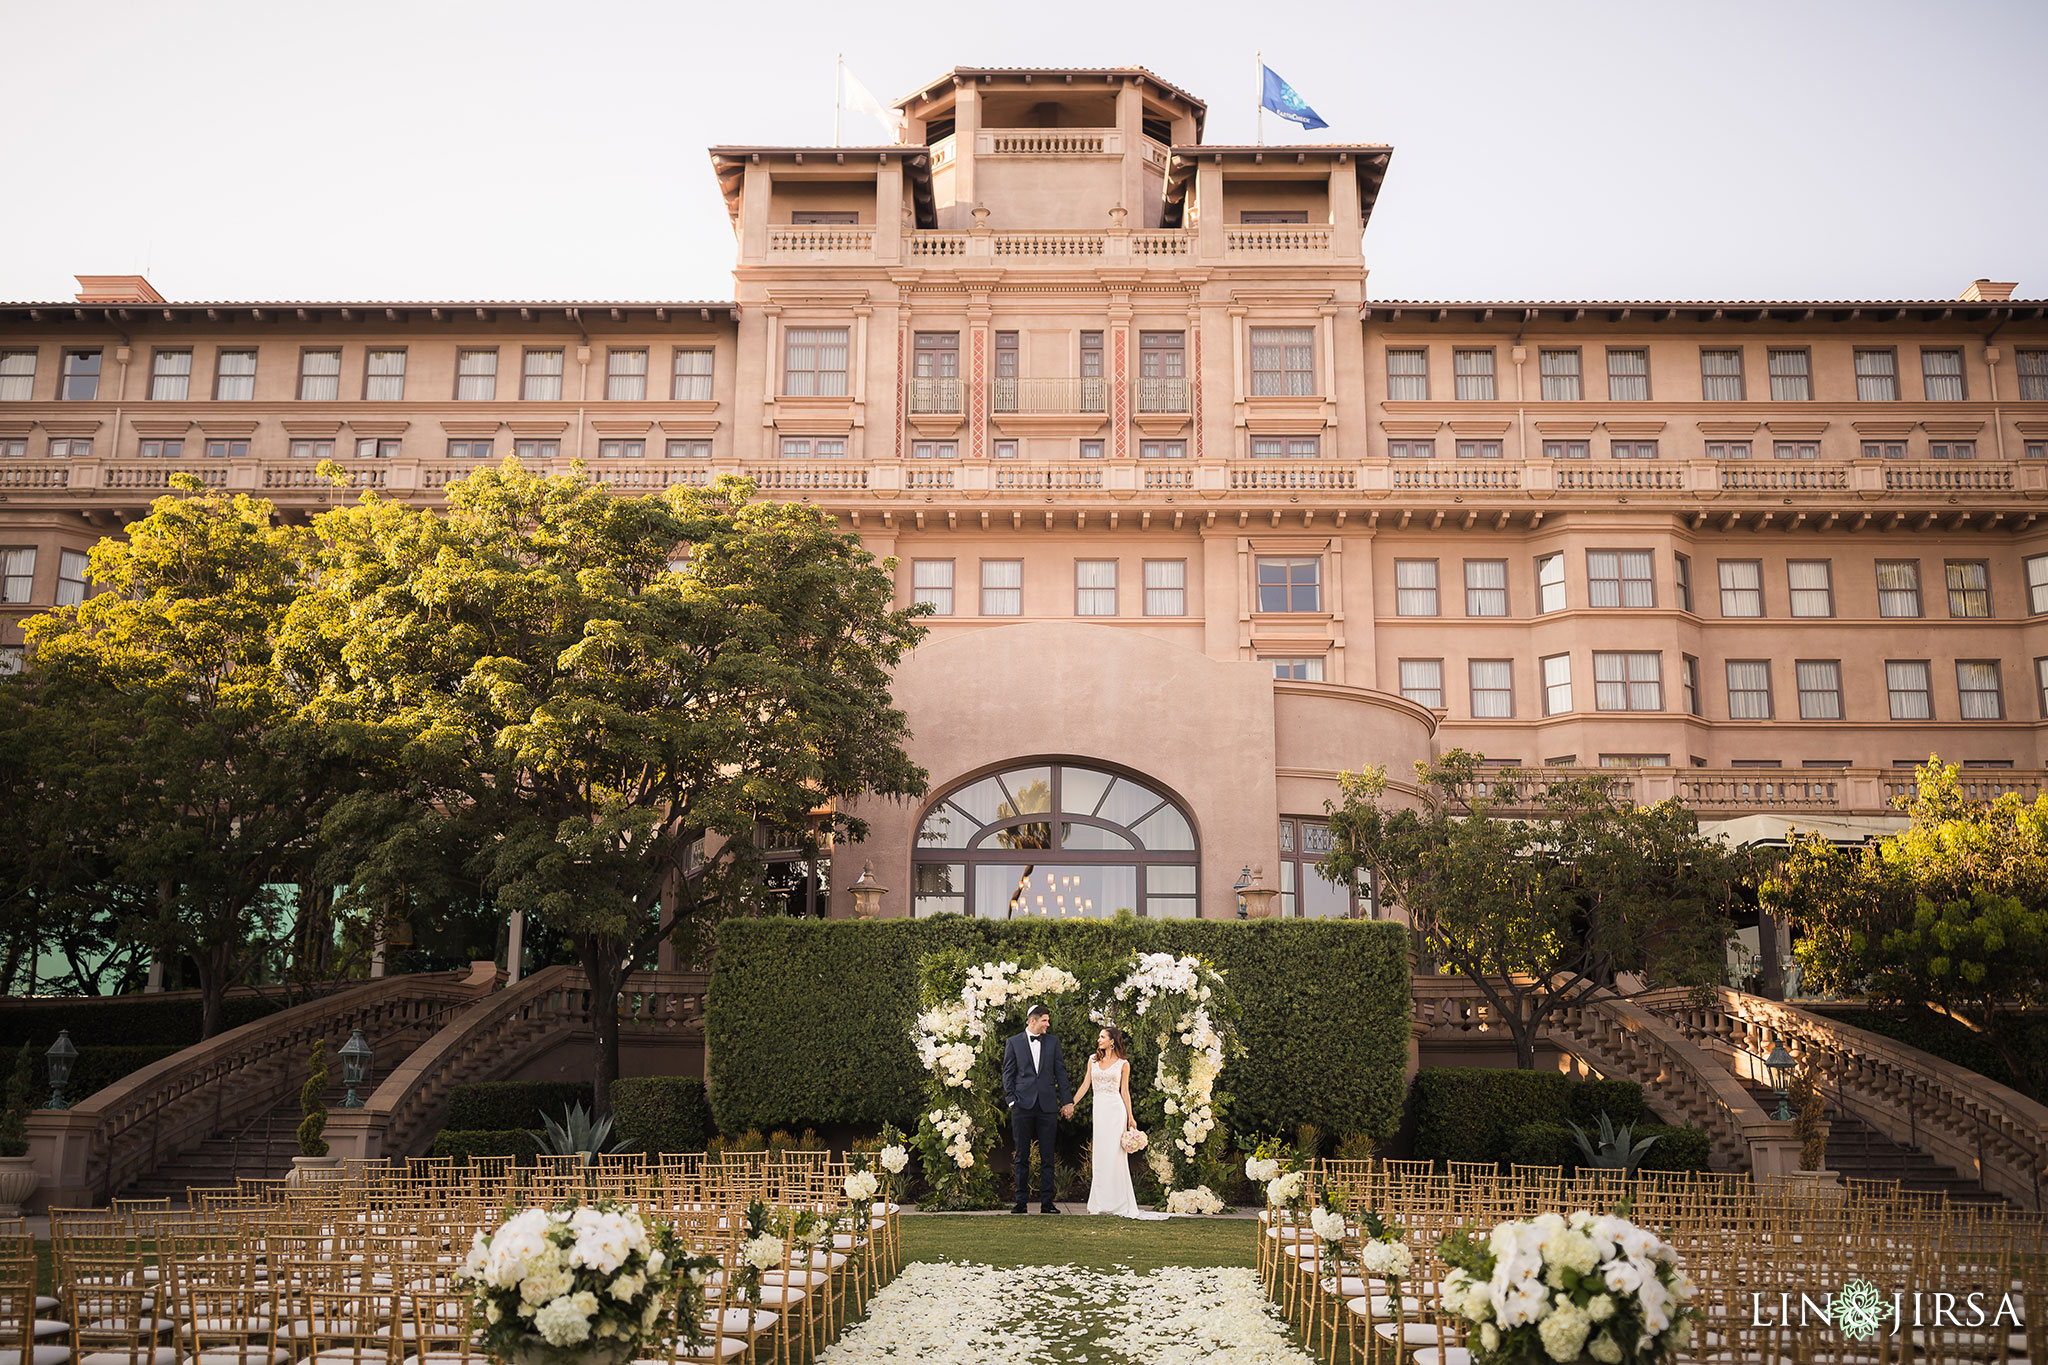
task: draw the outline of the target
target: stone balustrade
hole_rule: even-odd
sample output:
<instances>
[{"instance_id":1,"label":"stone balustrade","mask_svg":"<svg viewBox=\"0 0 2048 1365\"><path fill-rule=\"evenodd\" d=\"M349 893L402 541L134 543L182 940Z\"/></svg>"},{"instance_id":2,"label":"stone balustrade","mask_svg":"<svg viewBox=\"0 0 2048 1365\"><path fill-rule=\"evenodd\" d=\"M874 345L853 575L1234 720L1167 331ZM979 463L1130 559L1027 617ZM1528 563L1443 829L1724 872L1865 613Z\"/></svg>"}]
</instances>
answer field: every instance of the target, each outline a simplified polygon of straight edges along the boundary
<instances>
[{"instance_id":1,"label":"stone balustrade","mask_svg":"<svg viewBox=\"0 0 2048 1365\"><path fill-rule=\"evenodd\" d=\"M1778 811L1823 814L1895 815L1917 789L1913 770L1893 768L1784 769L1686 768L1575 769L1527 768L1489 771L1469 784L1468 795L1496 802L1498 808L1510 813L1534 808L1546 784L1565 779L1582 779L1594 771L1606 780L1615 798L1646 806L1671 799L1696 812ZM1967 770L1962 774L1964 791L1971 801L1988 801L2008 791L2030 802L2048 787L2048 774L2038 770Z\"/></svg>"}]
</instances>

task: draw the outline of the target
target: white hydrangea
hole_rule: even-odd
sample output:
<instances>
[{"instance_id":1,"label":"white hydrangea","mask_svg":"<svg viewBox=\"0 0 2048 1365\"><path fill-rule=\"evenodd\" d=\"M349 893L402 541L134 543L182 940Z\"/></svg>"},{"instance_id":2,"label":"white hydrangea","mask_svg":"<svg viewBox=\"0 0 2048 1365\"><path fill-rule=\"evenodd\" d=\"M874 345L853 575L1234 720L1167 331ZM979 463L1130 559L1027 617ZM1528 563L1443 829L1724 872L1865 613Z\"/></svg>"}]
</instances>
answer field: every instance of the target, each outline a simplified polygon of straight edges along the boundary
<instances>
[{"instance_id":1,"label":"white hydrangea","mask_svg":"<svg viewBox=\"0 0 2048 1365\"><path fill-rule=\"evenodd\" d=\"M1205 1184L1190 1189L1173 1191L1167 1196L1166 1211L1171 1214L1212 1215L1221 1213L1224 1207L1222 1202Z\"/></svg>"},{"instance_id":2,"label":"white hydrangea","mask_svg":"<svg viewBox=\"0 0 2048 1365\"><path fill-rule=\"evenodd\" d=\"M549 1344L559 1347L571 1346L586 1340L590 1337L590 1320L598 1308L595 1294L587 1291L556 1297L541 1307L534 1317L535 1328Z\"/></svg>"},{"instance_id":3,"label":"white hydrangea","mask_svg":"<svg viewBox=\"0 0 2048 1365\"><path fill-rule=\"evenodd\" d=\"M555 1299L569 1290L573 1281L572 1275L560 1255L534 1258L519 1285L522 1301L528 1305L539 1305Z\"/></svg>"},{"instance_id":4,"label":"white hydrangea","mask_svg":"<svg viewBox=\"0 0 2048 1365\"><path fill-rule=\"evenodd\" d=\"M844 1190L850 1200L857 1202L863 1202L873 1200L879 1191L879 1181L872 1172L863 1170L849 1173L844 1182Z\"/></svg>"},{"instance_id":5,"label":"white hydrangea","mask_svg":"<svg viewBox=\"0 0 2048 1365\"><path fill-rule=\"evenodd\" d=\"M1279 1165L1277 1160L1270 1158L1262 1159L1255 1157L1248 1157L1244 1169L1247 1178L1265 1185L1275 1179L1279 1172Z\"/></svg>"},{"instance_id":6,"label":"white hydrangea","mask_svg":"<svg viewBox=\"0 0 2048 1365\"><path fill-rule=\"evenodd\" d=\"M1368 1274L1389 1278L1406 1276L1413 1267L1413 1253L1404 1242L1374 1240L1365 1242L1361 1247L1360 1262ZM1446 1302L1447 1310L1451 1306Z\"/></svg>"},{"instance_id":7,"label":"white hydrangea","mask_svg":"<svg viewBox=\"0 0 2048 1365\"><path fill-rule=\"evenodd\" d=\"M908 1163L908 1151L901 1145L892 1144L882 1148L878 1156L879 1163L890 1175L902 1174Z\"/></svg>"},{"instance_id":8,"label":"white hydrangea","mask_svg":"<svg viewBox=\"0 0 2048 1365\"><path fill-rule=\"evenodd\" d=\"M781 1238L768 1232L747 1239L742 1248L742 1258L746 1264L757 1270L767 1270L779 1268L785 1256L785 1246Z\"/></svg>"},{"instance_id":9,"label":"white hydrangea","mask_svg":"<svg viewBox=\"0 0 2048 1365\"><path fill-rule=\"evenodd\" d=\"M637 1297L646 1285L646 1275L638 1273L618 1276L612 1283L608 1292L610 1297L619 1302L626 1303Z\"/></svg>"},{"instance_id":10,"label":"white hydrangea","mask_svg":"<svg viewBox=\"0 0 2048 1365\"><path fill-rule=\"evenodd\" d=\"M1586 1312L1568 1300L1555 1306L1538 1322L1538 1334L1546 1352L1554 1361L1571 1362L1578 1358L1585 1343L1591 1324Z\"/></svg>"},{"instance_id":11,"label":"white hydrangea","mask_svg":"<svg viewBox=\"0 0 2048 1365\"><path fill-rule=\"evenodd\" d=\"M1311 1212L1310 1219L1311 1228L1317 1238L1327 1243L1341 1241L1346 1231L1346 1221L1341 1213L1319 1206Z\"/></svg>"},{"instance_id":12,"label":"white hydrangea","mask_svg":"<svg viewBox=\"0 0 2048 1365\"><path fill-rule=\"evenodd\" d=\"M1586 1349L1594 1360L1604 1365L1616 1365L1624 1358L1620 1344L1610 1335L1604 1332L1594 1337Z\"/></svg>"},{"instance_id":13,"label":"white hydrangea","mask_svg":"<svg viewBox=\"0 0 2048 1365\"><path fill-rule=\"evenodd\" d=\"M1267 1195L1269 1204L1277 1206L1287 1205L1302 1194L1305 1186L1305 1175L1298 1170L1277 1177L1267 1184Z\"/></svg>"}]
</instances>

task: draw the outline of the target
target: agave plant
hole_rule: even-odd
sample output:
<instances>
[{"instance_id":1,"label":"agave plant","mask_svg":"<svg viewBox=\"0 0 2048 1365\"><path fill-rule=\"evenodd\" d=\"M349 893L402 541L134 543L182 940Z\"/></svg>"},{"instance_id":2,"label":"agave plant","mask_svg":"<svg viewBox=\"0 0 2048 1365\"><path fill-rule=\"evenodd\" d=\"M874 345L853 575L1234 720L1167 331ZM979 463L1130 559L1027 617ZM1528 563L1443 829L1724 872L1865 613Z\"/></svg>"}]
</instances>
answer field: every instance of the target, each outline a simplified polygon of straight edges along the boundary
<instances>
[{"instance_id":1,"label":"agave plant","mask_svg":"<svg viewBox=\"0 0 2048 1365\"><path fill-rule=\"evenodd\" d=\"M1623 1125L1617 1130L1604 1109L1599 1116L1600 1143L1597 1150L1588 1134L1574 1122L1569 1123L1576 1140L1586 1159L1584 1164L1591 1169L1617 1171L1625 1175L1633 1175L1645 1153L1658 1140L1655 1134L1631 1145L1632 1130L1630 1125Z\"/></svg>"},{"instance_id":2,"label":"agave plant","mask_svg":"<svg viewBox=\"0 0 2048 1365\"><path fill-rule=\"evenodd\" d=\"M544 1131L534 1134L541 1155L580 1156L584 1165L589 1165L600 1155L628 1151L633 1144L623 1141L610 1143L613 1121L610 1116L594 1120L579 1102L566 1108L563 1121L559 1123L547 1115L541 1115Z\"/></svg>"}]
</instances>

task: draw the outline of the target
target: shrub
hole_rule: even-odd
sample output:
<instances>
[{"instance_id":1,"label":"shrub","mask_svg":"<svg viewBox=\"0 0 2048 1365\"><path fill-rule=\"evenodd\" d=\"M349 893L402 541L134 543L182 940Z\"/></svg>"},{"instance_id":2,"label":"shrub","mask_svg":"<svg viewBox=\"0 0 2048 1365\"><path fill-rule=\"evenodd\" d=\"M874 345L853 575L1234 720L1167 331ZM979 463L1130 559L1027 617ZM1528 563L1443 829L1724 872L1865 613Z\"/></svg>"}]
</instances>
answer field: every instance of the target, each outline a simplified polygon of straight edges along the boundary
<instances>
[{"instance_id":1,"label":"shrub","mask_svg":"<svg viewBox=\"0 0 2048 1365\"><path fill-rule=\"evenodd\" d=\"M81 1045L66 1092L67 1101L74 1103L135 1072L184 1050L178 1045Z\"/></svg>"},{"instance_id":2,"label":"shrub","mask_svg":"<svg viewBox=\"0 0 2048 1365\"><path fill-rule=\"evenodd\" d=\"M201 1004L196 998L169 1000L153 995L136 994L106 997L84 997L61 1003L13 1001L0 1006L0 1044L11 1049L28 1042L39 1054L54 1042L60 1031L68 1030L81 1051L93 1045L122 1046L137 1038L151 1038L174 1050L200 1042ZM238 1027L288 1007L282 995L231 994L223 1003L222 1031Z\"/></svg>"},{"instance_id":3,"label":"shrub","mask_svg":"<svg viewBox=\"0 0 2048 1365\"><path fill-rule=\"evenodd\" d=\"M1616 1127L1636 1125L1648 1119L1641 1084L1630 1081L1593 1079L1581 1081L1571 1086L1569 1094L1570 1119L1589 1131L1596 1127L1603 1112Z\"/></svg>"},{"instance_id":4,"label":"shrub","mask_svg":"<svg viewBox=\"0 0 2048 1365\"><path fill-rule=\"evenodd\" d=\"M527 1129L539 1129L544 1115L558 1115L577 1103L590 1110L595 1104L592 1083L588 1082L514 1081L465 1084L451 1087L444 1127L460 1131Z\"/></svg>"},{"instance_id":5,"label":"shrub","mask_svg":"<svg viewBox=\"0 0 2048 1365\"><path fill-rule=\"evenodd\" d=\"M6 1084L4 1111L0 1111L0 1157L24 1157L29 1151L26 1122L28 1114L35 1106L36 1069L32 1046L24 1042L19 1052L15 1066Z\"/></svg>"},{"instance_id":6,"label":"shrub","mask_svg":"<svg viewBox=\"0 0 2048 1365\"><path fill-rule=\"evenodd\" d=\"M1576 1165L1580 1154L1569 1128L1553 1122L1527 1123L1513 1133L1506 1156L1512 1164L1562 1167L1568 1171Z\"/></svg>"},{"instance_id":7,"label":"shrub","mask_svg":"<svg viewBox=\"0 0 2048 1365\"><path fill-rule=\"evenodd\" d=\"M1655 1136L1658 1140L1645 1152L1638 1171L1706 1171L1710 1170L1711 1146L1707 1132L1701 1128L1648 1124L1635 1128L1634 1136L1638 1139Z\"/></svg>"},{"instance_id":8,"label":"shrub","mask_svg":"<svg viewBox=\"0 0 2048 1365\"><path fill-rule=\"evenodd\" d=\"M299 1095L302 1120L298 1126L296 1136L301 1155L310 1158L326 1157L329 1147L323 1136L327 1115L323 1097L329 1077L325 1056L326 1046L324 1039L316 1039L311 1050L309 1073Z\"/></svg>"},{"instance_id":9,"label":"shrub","mask_svg":"<svg viewBox=\"0 0 2048 1365\"><path fill-rule=\"evenodd\" d=\"M1408 1038L1407 935L1400 924L1350 921L1150 921L1130 917L1088 922L991 922L946 915L925 920L819 921L776 917L730 920L720 925L706 1014L710 1101L721 1131L834 1124L912 1126L920 1108L923 1074L910 1042L922 958L949 947L979 959L1035 955L1059 962L1087 985L1110 986L1134 951L1196 952L1216 964L1243 1008L1244 1057L1232 1061L1220 1083L1233 1102L1226 1121L1232 1131L1290 1132L1307 1122L1326 1132L1387 1136L1398 1126ZM1084 1056L1094 1033L1076 1028L1061 1035L1071 1059Z\"/></svg>"},{"instance_id":10,"label":"shrub","mask_svg":"<svg viewBox=\"0 0 2048 1365\"><path fill-rule=\"evenodd\" d=\"M497 1156L513 1156L517 1166L530 1167L537 1164L538 1143L534 1133L521 1129L493 1130L464 1130L444 1129L435 1139L429 1153L436 1157L453 1157L459 1164L468 1165L474 1157Z\"/></svg>"},{"instance_id":11,"label":"shrub","mask_svg":"<svg viewBox=\"0 0 2048 1365\"><path fill-rule=\"evenodd\" d=\"M1515 1133L1535 1122L1563 1126L1569 1115L1569 1078L1558 1072L1506 1070L1479 1068L1425 1068L1417 1074L1412 1089L1416 1125L1414 1156L1439 1161L1497 1162L1509 1152Z\"/></svg>"},{"instance_id":12,"label":"shrub","mask_svg":"<svg viewBox=\"0 0 2048 1365\"><path fill-rule=\"evenodd\" d=\"M704 1151L713 1129L703 1081L695 1077L652 1077L614 1080L610 1092L618 1133L638 1150L651 1155L661 1153L695 1153Z\"/></svg>"}]
</instances>

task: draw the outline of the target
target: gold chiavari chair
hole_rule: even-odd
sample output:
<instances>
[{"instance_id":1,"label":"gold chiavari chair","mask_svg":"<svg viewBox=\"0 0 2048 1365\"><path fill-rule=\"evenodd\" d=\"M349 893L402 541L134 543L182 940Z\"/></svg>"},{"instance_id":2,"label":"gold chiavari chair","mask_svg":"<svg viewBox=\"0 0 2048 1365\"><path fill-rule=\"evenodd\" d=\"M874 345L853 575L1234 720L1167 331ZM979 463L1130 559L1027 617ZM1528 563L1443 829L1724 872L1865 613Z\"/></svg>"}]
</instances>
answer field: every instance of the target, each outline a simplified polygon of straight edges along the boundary
<instances>
[{"instance_id":1,"label":"gold chiavari chair","mask_svg":"<svg viewBox=\"0 0 2048 1365\"><path fill-rule=\"evenodd\" d=\"M57 1308L55 1299L45 1299L38 1294L38 1264L33 1240L24 1228L0 1233L0 1365L63 1365L71 1359L70 1323L43 1316Z\"/></svg>"}]
</instances>

